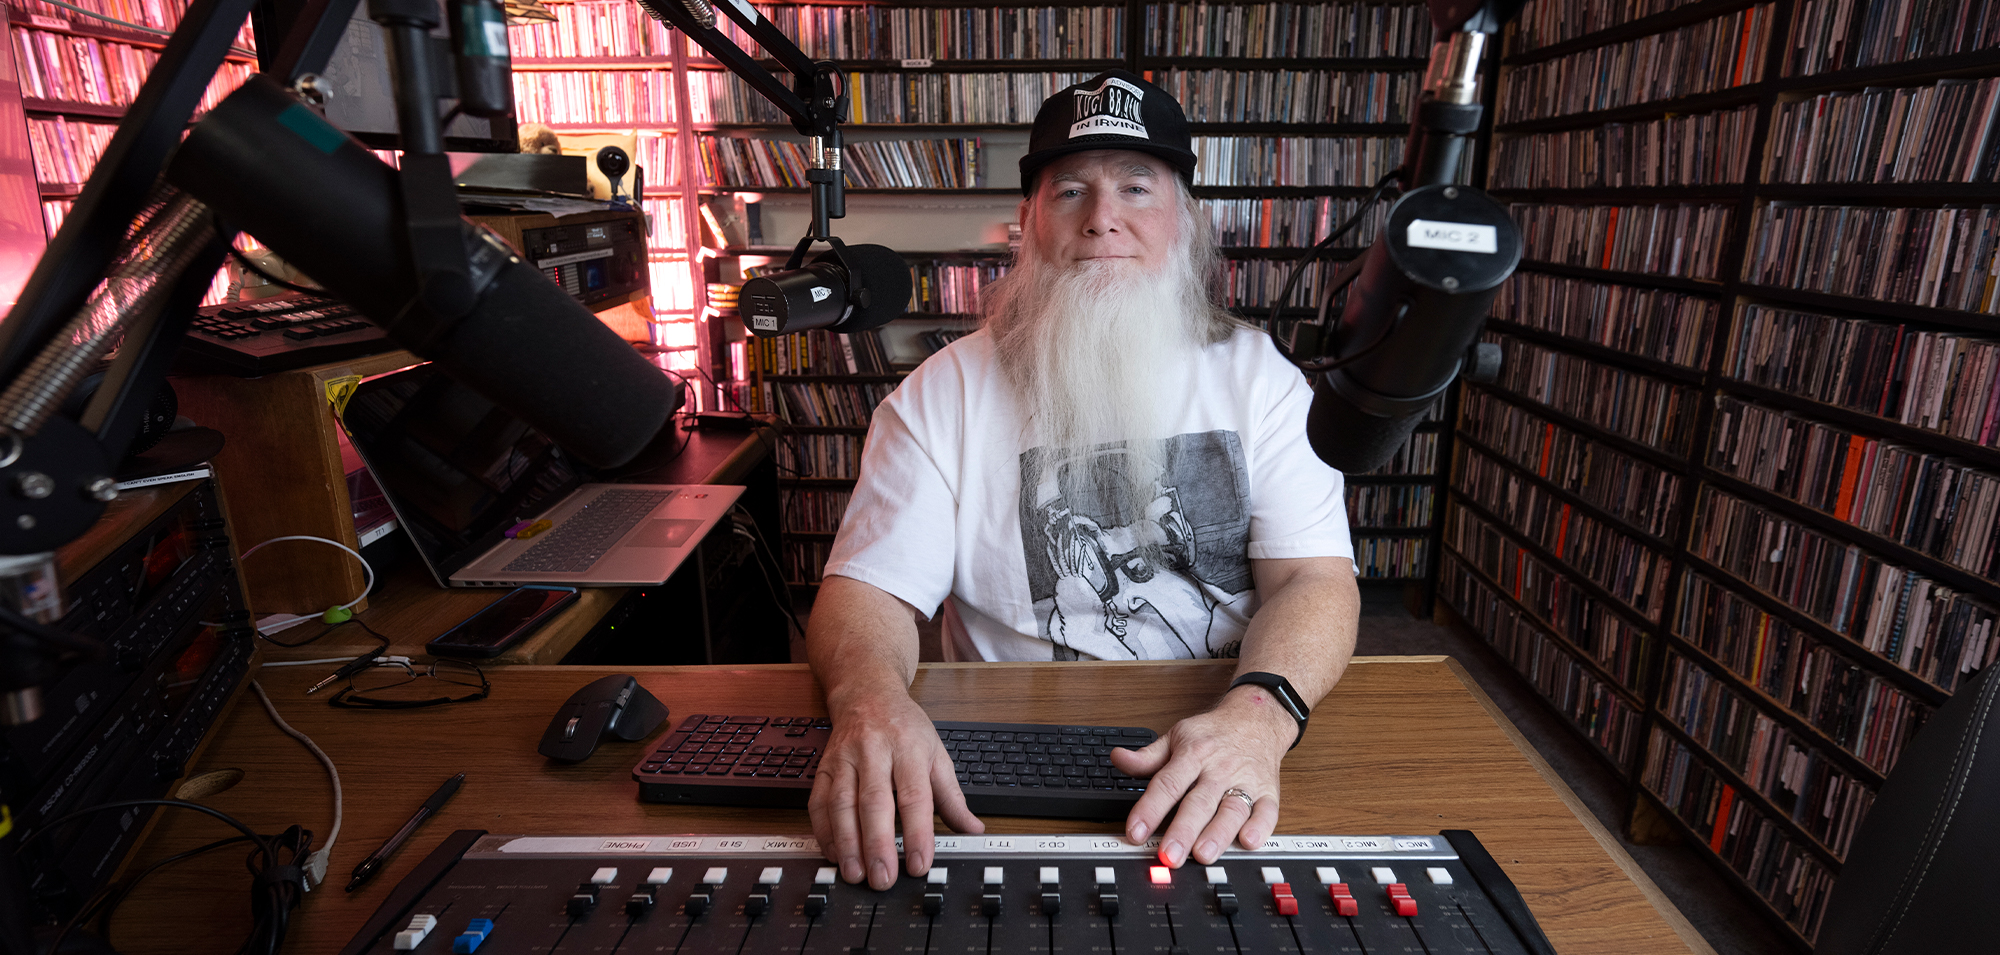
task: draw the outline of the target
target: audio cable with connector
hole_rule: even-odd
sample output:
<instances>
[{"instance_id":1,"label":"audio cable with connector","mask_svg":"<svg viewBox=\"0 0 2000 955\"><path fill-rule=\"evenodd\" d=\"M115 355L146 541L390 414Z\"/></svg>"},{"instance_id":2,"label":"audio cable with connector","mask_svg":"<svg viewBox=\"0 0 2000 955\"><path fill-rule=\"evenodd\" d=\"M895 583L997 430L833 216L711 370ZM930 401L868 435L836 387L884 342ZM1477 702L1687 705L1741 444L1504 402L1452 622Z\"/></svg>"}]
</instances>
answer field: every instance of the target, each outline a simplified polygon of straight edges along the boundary
<instances>
[{"instance_id":1,"label":"audio cable with connector","mask_svg":"<svg viewBox=\"0 0 2000 955\"><path fill-rule=\"evenodd\" d=\"M367 650L345 663L327 676L314 684L305 691L308 696L329 685L375 665L386 650L386 646Z\"/></svg>"},{"instance_id":2,"label":"audio cable with connector","mask_svg":"<svg viewBox=\"0 0 2000 955\"><path fill-rule=\"evenodd\" d=\"M272 634L312 619L318 619L327 625L337 625L353 618L353 610L373 589L375 578L372 566L355 549L337 541L310 535L289 535L271 538L255 545L242 552L238 559L239 566L251 556L271 544L287 541L312 541L331 545L354 557L360 564L364 573L364 584L360 593L347 602L329 607L320 614L303 614L275 613L258 620L255 626L259 637L272 644L289 648L303 645L319 638L323 633L297 643L287 643L270 639Z\"/></svg>"},{"instance_id":3,"label":"audio cable with connector","mask_svg":"<svg viewBox=\"0 0 2000 955\"><path fill-rule=\"evenodd\" d=\"M157 861L126 880L109 884L86 900L62 925L48 950L59 951L63 941L85 921L96 918L102 934L116 908L140 882L165 866L245 840L254 847L246 862L252 874L251 906L253 914L252 931L237 951L246 955L274 955L281 950L289 925L289 914L309 889L306 873L313 834L295 825L276 836L262 836L232 816L202 804L174 799L139 799L102 803L65 813L37 827L22 839L22 848L67 824L99 812L148 806L194 810L220 820L242 833Z\"/></svg>"},{"instance_id":4,"label":"audio cable with connector","mask_svg":"<svg viewBox=\"0 0 2000 955\"><path fill-rule=\"evenodd\" d=\"M250 685L269 717L279 729L299 742L322 764L329 776L334 806L334 815L331 828L323 845L309 856L306 872L305 890L309 891L324 882L329 865L331 853L342 828L344 811L344 797L339 772L330 757L309 737L284 720L259 682L253 679ZM381 655L379 650L367 657L372 662Z\"/></svg>"},{"instance_id":5,"label":"audio cable with connector","mask_svg":"<svg viewBox=\"0 0 2000 955\"><path fill-rule=\"evenodd\" d=\"M218 817L243 833L160 859L129 878L108 885L90 898L62 925L49 951L59 951L63 940L87 920L97 919L99 937L104 937L112 914L139 883L166 866L233 844L250 841L259 845L249 862L256 879L252 905L256 920L251 936L238 951L249 953L275 953L281 946L287 930L288 913L302 895L324 883L331 853L343 826L344 800L339 772L330 758L314 741L284 720L260 684L252 679L250 686L272 721L283 732L302 743L325 768L330 778L335 814L325 843L314 851L311 832L295 825L276 837L265 840L232 817L196 803L174 800L140 800L92 807L57 818L28 836L27 842L68 821L91 812L133 805L157 805L194 809Z\"/></svg>"}]
</instances>

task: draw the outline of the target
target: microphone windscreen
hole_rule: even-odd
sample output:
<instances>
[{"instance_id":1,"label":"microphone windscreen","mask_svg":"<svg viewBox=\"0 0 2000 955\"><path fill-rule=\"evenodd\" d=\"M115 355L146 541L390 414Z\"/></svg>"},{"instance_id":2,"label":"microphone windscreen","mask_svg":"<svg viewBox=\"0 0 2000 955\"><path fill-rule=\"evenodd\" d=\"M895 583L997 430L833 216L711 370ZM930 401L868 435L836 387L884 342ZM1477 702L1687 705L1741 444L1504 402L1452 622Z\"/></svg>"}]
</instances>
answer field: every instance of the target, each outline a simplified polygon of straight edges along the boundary
<instances>
[{"instance_id":1,"label":"microphone windscreen","mask_svg":"<svg viewBox=\"0 0 2000 955\"><path fill-rule=\"evenodd\" d=\"M865 289L867 306L857 305L847 317L833 326L835 332L850 332L876 328L904 314L907 309L913 288L909 266L899 253L882 245L865 244L846 246L846 260L850 268L848 295L851 302L860 300ZM819 258L830 258L831 252Z\"/></svg>"},{"instance_id":2,"label":"microphone windscreen","mask_svg":"<svg viewBox=\"0 0 2000 955\"><path fill-rule=\"evenodd\" d=\"M402 316L417 293L418 281L404 224L395 171L307 109L267 74L257 74L208 114L183 143L168 171L169 178L312 276L331 293L380 323L396 342L438 362L448 374L524 420L586 464L603 469L629 462L661 429L679 403L679 388L574 299L530 266L516 262L504 264L473 309L436 344L411 339Z\"/></svg>"},{"instance_id":3,"label":"microphone windscreen","mask_svg":"<svg viewBox=\"0 0 2000 955\"><path fill-rule=\"evenodd\" d=\"M1307 437L1315 453L1322 461L1346 474L1358 474L1372 471L1388 461L1407 439L1424 415L1422 410L1394 417L1380 417L1361 410L1339 394L1327 381L1327 374L1314 375L1312 400L1307 419Z\"/></svg>"},{"instance_id":4,"label":"microphone windscreen","mask_svg":"<svg viewBox=\"0 0 2000 955\"><path fill-rule=\"evenodd\" d=\"M680 404L680 387L579 303L531 267L515 262L503 267L470 314L461 319L431 356L445 372L491 401L518 416L584 463L601 470L629 462L661 431Z\"/></svg>"}]
</instances>

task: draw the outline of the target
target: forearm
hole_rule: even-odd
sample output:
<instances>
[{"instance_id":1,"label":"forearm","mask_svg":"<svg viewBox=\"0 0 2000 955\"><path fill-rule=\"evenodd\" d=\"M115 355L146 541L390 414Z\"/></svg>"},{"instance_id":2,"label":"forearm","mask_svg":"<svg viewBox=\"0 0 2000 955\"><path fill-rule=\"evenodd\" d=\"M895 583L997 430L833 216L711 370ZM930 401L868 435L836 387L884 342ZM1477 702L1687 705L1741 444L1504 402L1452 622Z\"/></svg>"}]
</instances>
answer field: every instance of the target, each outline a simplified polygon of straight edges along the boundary
<instances>
[{"instance_id":1,"label":"forearm","mask_svg":"<svg viewBox=\"0 0 2000 955\"><path fill-rule=\"evenodd\" d=\"M1208 865L1233 841L1247 848L1257 847L1278 821L1280 763L1297 736L1297 723L1266 687L1250 684L1229 690L1213 708L1180 721L1161 740L1134 754L1114 754L1114 762L1125 772L1153 778L1127 820L1127 836L1136 843L1159 829L1171 809L1176 812L1170 825L1161 832L1160 857L1164 864L1177 867L1190 857ZM1350 561L1334 558L1253 561L1252 568L1261 600L1241 643L1237 674L1260 671L1283 675L1309 705L1318 702L1339 680L1353 651L1359 603Z\"/></svg>"},{"instance_id":2,"label":"forearm","mask_svg":"<svg viewBox=\"0 0 2000 955\"><path fill-rule=\"evenodd\" d=\"M808 628L808 657L825 694L833 730L824 750L809 805L815 837L849 883L866 878L876 889L886 889L895 881L897 825L900 817L908 873L917 876L929 870L933 810L958 831L979 832L982 824L967 809L954 777L952 763L927 715L907 693L919 660L915 612L908 604L876 587L837 575L824 580Z\"/></svg>"},{"instance_id":3,"label":"forearm","mask_svg":"<svg viewBox=\"0 0 2000 955\"><path fill-rule=\"evenodd\" d=\"M919 643L914 611L907 603L873 586L847 577L831 576L824 580L811 613L807 634L808 660L825 694L830 714L835 715L889 692L906 694L916 672Z\"/></svg>"},{"instance_id":4,"label":"forearm","mask_svg":"<svg viewBox=\"0 0 2000 955\"><path fill-rule=\"evenodd\" d=\"M1317 704L1341 678L1354 650L1360 602L1350 560L1336 558L1261 563L1255 570L1263 602L1251 621L1243 639L1236 673L1267 672L1285 676L1309 707ZM1268 690L1246 684L1226 694L1221 706L1262 713L1275 727L1294 725Z\"/></svg>"}]
</instances>

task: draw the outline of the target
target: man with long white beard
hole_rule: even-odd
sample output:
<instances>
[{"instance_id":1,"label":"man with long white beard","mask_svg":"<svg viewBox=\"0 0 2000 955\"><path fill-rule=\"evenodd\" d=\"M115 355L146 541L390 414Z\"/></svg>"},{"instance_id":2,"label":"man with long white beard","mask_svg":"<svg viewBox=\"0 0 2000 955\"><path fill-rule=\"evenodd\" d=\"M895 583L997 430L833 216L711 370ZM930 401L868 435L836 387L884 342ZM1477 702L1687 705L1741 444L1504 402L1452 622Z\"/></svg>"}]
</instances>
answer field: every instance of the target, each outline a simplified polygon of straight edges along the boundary
<instances>
[{"instance_id":1,"label":"man with long white beard","mask_svg":"<svg viewBox=\"0 0 2000 955\"><path fill-rule=\"evenodd\" d=\"M1151 779L1125 825L1135 844L1160 830L1163 863L1211 862L1232 843L1256 849L1279 820L1279 762L1305 729L1305 712L1337 682L1352 652L1358 603L1340 474L1318 461L1305 439L1309 386L1267 338L1217 308L1209 290L1220 263L1208 225L1187 187L1195 164L1185 115L1171 96L1136 75L1117 69L1057 93L1041 107L1021 169L1023 242L1014 270L986 290L985 326L930 358L875 410L858 482L811 616L807 647L834 725L809 802L815 834L844 879L886 889L896 878L895 827L902 822L907 871L922 875L932 861L934 810L954 831L980 832L930 720L907 694L919 654L917 619L940 614L947 658L971 660L1238 658L1236 681L1210 710L1183 720L1145 749L1113 751L1118 770Z\"/></svg>"}]
</instances>

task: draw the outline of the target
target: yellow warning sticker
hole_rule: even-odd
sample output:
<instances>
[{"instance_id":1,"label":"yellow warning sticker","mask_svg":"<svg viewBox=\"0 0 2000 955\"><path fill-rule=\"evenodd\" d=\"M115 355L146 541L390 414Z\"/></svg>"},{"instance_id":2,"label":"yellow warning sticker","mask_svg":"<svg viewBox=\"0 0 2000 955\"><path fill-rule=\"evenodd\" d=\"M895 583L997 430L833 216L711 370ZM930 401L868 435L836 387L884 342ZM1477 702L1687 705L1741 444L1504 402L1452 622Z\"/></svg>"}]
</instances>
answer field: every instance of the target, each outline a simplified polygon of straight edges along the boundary
<instances>
[{"instance_id":1,"label":"yellow warning sticker","mask_svg":"<svg viewBox=\"0 0 2000 955\"><path fill-rule=\"evenodd\" d=\"M360 375L349 375L330 379L325 384L325 394L337 417L343 416L345 407L363 379Z\"/></svg>"}]
</instances>

